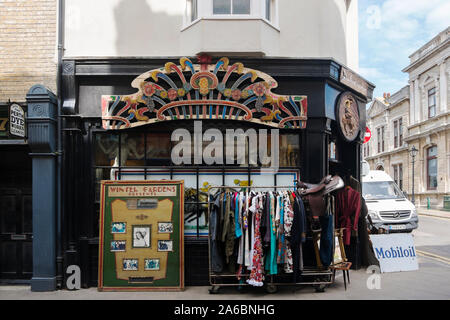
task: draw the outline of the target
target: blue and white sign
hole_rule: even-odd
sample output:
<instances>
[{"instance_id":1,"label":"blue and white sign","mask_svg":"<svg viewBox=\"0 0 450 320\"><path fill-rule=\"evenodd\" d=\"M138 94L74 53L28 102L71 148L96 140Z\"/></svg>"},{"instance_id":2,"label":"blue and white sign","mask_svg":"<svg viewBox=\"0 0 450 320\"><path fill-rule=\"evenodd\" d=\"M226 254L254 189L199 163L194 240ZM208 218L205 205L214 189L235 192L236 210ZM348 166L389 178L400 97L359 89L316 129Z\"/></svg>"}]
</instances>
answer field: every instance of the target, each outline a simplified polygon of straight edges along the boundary
<instances>
[{"instance_id":1,"label":"blue and white sign","mask_svg":"<svg viewBox=\"0 0 450 320\"><path fill-rule=\"evenodd\" d=\"M375 255L380 263L380 268L382 273L390 272L407 271L418 270L418 264L417 255L415 249L413 237L410 233L400 233L398 234L392 234L370 235L370 238L372 242Z\"/></svg>"}]
</instances>

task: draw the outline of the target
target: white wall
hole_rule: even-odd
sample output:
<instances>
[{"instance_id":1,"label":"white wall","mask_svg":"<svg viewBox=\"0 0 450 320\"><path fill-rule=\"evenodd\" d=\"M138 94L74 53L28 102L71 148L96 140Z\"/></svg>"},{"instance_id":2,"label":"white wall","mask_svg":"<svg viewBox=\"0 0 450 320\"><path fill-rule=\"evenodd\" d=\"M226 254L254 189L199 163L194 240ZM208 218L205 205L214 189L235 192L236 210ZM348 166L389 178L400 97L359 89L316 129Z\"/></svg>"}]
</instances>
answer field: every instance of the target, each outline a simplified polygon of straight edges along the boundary
<instances>
[{"instance_id":1,"label":"white wall","mask_svg":"<svg viewBox=\"0 0 450 320\"><path fill-rule=\"evenodd\" d=\"M104 56L120 57L129 56L190 56L202 52L224 53L230 55L234 52L246 52L255 56L304 57L331 57L355 70L358 68L358 57L357 0L274 0L279 17L271 23L257 17L250 19L214 19L202 12L203 18L193 24L187 24L185 17L186 0L66 0L65 57L87 56L91 57Z\"/></svg>"}]
</instances>

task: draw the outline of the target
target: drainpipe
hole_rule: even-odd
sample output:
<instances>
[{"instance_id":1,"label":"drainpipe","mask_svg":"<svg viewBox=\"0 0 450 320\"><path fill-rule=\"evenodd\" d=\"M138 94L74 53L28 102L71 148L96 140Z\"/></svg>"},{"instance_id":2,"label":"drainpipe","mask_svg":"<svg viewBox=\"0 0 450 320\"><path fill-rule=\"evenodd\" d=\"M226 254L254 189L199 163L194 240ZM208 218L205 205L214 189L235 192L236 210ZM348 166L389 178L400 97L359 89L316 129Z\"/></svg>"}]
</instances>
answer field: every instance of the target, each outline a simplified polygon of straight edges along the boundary
<instances>
[{"instance_id":1,"label":"drainpipe","mask_svg":"<svg viewBox=\"0 0 450 320\"><path fill-rule=\"evenodd\" d=\"M62 157L63 147L62 124L62 117L61 113L62 107L61 78L62 68L62 59L64 52L64 8L65 0L58 0L58 28L57 51L57 99L58 97L57 119L57 184L56 188L57 192L57 215L56 219L57 231L57 240L56 238L57 250L56 265L57 269L56 280L58 289L62 289L64 285L63 282L64 277L63 262L63 249L62 226Z\"/></svg>"}]
</instances>

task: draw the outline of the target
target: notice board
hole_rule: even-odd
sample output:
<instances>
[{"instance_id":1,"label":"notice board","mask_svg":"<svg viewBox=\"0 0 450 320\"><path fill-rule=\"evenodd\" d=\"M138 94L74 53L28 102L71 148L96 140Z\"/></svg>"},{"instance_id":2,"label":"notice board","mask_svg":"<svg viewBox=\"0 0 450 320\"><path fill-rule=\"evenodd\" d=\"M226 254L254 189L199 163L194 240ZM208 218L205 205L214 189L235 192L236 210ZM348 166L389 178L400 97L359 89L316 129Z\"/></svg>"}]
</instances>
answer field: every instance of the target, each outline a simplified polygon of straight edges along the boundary
<instances>
[{"instance_id":1,"label":"notice board","mask_svg":"<svg viewBox=\"0 0 450 320\"><path fill-rule=\"evenodd\" d=\"M184 181L168 181L101 181L101 189L99 251L99 274L98 291L181 291L184 287L184 230L183 226L184 192Z\"/></svg>"}]
</instances>

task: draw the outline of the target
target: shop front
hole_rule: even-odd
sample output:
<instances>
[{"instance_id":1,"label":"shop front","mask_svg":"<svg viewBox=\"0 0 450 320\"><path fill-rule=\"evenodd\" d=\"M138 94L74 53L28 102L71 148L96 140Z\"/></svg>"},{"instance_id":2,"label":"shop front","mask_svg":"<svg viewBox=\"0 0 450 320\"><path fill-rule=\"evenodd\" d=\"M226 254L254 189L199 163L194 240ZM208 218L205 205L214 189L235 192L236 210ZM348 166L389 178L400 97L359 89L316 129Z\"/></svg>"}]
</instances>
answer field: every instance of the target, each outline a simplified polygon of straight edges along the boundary
<instances>
[{"instance_id":1,"label":"shop front","mask_svg":"<svg viewBox=\"0 0 450 320\"><path fill-rule=\"evenodd\" d=\"M295 186L299 180L317 184L327 174L360 178L360 147L364 137L365 121L365 105L370 98L374 87L343 66L330 59L218 58L203 56L199 58L135 59L66 59L63 63L62 86L62 207L57 249L55 255L62 256L57 261L56 269L61 279L68 276L62 271L72 264L80 266L82 287L98 286L99 237L102 195L100 191L103 180L130 181L184 181L184 276L186 285L209 285L208 239L209 235L208 192L212 186L246 187L272 186ZM347 254L358 269L357 238L353 239Z\"/></svg>"},{"instance_id":2,"label":"shop front","mask_svg":"<svg viewBox=\"0 0 450 320\"><path fill-rule=\"evenodd\" d=\"M26 114L27 108L24 103L7 103L0 105L0 229L0 283L28 283L32 275L32 211L31 207L32 197L32 182L30 149L28 145L26 127Z\"/></svg>"}]
</instances>

